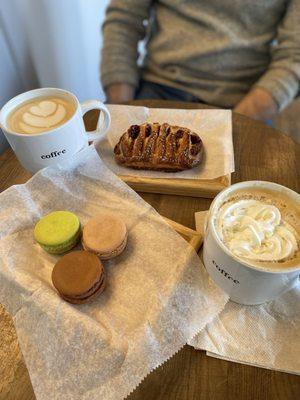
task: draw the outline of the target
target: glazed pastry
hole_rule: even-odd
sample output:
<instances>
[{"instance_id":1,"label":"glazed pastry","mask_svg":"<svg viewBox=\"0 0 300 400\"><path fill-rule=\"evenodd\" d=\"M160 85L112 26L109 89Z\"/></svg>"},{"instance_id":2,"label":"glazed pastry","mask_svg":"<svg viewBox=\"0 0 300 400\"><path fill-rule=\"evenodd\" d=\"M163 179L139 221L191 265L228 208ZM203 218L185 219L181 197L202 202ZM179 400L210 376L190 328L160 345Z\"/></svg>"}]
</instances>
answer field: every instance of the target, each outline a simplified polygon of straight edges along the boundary
<instances>
[{"instance_id":1,"label":"glazed pastry","mask_svg":"<svg viewBox=\"0 0 300 400\"><path fill-rule=\"evenodd\" d=\"M60 296L67 301L74 304L81 304L89 302L102 293L105 287L105 279L104 270L101 262L97 256L85 251L73 251L60 258L58 262L55 265L52 272L52 281Z\"/></svg>"},{"instance_id":2,"label":"glazed pastry","mask_svg":"<svg viewBox=\"0 0 300 400\"><path fill-rule=\"evenodd\" d=\"M126 246L127 242L127 229L125 224L121 219L114 215L109 213L102 213L92 218L91 218L83 228L82 243L84 249L93 253L100 257L103 260L111 259L122 253Z\"/></svg>"},{"instance_id":3,"label":"glazed pastry","mask_svg":"<svg viewBox=\"0 0 300 400\"><path fill-rule=\"evenodd\" d=\"M67 211L54 211L40 219L36 225L34 231L34 238L46 252L53 254L61 254L73 248L79 241L81 233L81 229L79 220L77 216L71 212Z\"/></svg>"},{"instance_id":4,"label":"glazed pastry","mask_svg":"<svg viewBox=\"0 0 300 400\"><path fill-rule=\"evenodd\" d=\"M132 168L158 170L174 172L192 168L200 164L203 156L203 146L201 138L195 133L191 132L188 128L173 126L163 122L162 126L158 123L145 123L140 125L132 125L121 137L114 149L115 159L119 164Z\"/></svg>"}]
</instances>

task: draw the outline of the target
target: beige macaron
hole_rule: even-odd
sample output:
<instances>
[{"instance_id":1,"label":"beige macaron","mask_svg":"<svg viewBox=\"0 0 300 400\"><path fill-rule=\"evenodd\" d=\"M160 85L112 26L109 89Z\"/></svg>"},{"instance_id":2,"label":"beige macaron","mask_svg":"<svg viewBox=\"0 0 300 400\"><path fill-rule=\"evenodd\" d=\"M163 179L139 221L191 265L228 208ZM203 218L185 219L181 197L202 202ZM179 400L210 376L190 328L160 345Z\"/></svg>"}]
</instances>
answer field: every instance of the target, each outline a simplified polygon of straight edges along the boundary
<instances>
[{"instance_id":1,"label":"beige macaron","mask_svg":"<svg viewBox=\"0 0 300 400\"><path fill-rule=\"evenodd\" d=\"M107 260L115 257L122 253L126 246L127 242L127 229L123 220L111 213L106 213L104 212L90 219L84 227L82 237L82 244L84 249L98 255L103 260Z\"/></svg>"}]
</instances>

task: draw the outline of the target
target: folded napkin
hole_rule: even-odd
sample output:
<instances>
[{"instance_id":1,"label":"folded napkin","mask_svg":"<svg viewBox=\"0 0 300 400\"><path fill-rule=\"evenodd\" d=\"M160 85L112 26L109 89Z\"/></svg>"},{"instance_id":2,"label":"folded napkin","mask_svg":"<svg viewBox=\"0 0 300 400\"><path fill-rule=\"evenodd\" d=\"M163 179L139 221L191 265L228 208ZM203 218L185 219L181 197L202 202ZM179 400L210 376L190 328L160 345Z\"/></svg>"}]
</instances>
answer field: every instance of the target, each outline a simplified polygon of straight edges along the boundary
<instances>
[{"instance_id":1,"label":"folded napkin","mask_svg":"<svg viewBox=\"0 0 300 400\"><path fill-rule=\"evenodd\" d=\"M90 147L62 165L42 170L25 184L12 187L0 195L0 301L12 315L22 352L27 365L37 400L119 400L127 396L149 372L167 360L211 320L224 306L228 298L209 278L194 249L171 228L163 220L155 210L105 167L94 148ZM51 274L54 264L61 256L47 254L33 239L33 228L38 219L51 211L65 209L75 212L84 226L89 218L104 209L117 213L125 222L129 231L128 244L122 255L104 263L107 280L107 287L103 294L92 303L78 306L64 302L57 294L51 282Z\"/></svg>"},{"instance_id":2,"label":"folded napkin","mask_svg":"<svg viewBox=\"0 0 300 400\"><path fill-rule=\"evenodd\" d=\"M196 348L206 350L208 355L232 361L296 374L300 374L300 284L290 291L270 302L256 306L245 306L229 301L221 313L194 338L188 343ZM195 214L197 231L203 232L203 222L205 218L206 212L200 212Z\"/></svg>"}]
</instances>

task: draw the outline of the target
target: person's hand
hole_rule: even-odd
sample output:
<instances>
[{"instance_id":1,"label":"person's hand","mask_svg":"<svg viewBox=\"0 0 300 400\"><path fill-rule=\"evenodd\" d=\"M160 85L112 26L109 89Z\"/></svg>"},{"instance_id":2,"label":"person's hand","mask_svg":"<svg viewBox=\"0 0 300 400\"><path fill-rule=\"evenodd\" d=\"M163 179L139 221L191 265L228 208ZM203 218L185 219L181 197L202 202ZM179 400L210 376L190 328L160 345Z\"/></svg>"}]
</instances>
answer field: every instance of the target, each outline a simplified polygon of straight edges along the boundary
<instances>
[{"instance_id":1,"label":"person's hand","mask_svg":"<svg viewBox=\"0 0 300 400\"><path fill-rule=\"evenodd\" d=\"M258 87L253 89L235 106L234 111L247 116L264 122L273 118L278 112L278 108L277 104L271 95L265 90Z\"/></svg>"},{"instance_id":2,"label":"person's hand","mask_svg":"<svg viewBox=\"0 0 300 400\"><path fill-rule=\"evenodd\" d=\"M135 88L131 85L126 83L118 83L108 86L108 87L106 91L107 98L107 102L109 103L116 104L132 100L134 99Z\"/></svg>"}]
</instances>

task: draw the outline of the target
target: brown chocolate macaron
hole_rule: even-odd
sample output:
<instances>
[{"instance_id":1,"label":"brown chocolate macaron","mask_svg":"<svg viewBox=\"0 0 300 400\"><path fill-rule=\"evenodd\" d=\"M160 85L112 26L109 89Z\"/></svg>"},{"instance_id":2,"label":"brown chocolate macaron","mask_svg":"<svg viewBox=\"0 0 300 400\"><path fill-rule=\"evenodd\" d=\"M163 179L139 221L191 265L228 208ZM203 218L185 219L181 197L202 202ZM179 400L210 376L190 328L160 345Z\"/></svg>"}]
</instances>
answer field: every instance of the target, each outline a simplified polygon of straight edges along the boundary
<instances>
[{"instance_id":1,"label":"brown chocolate macaron","mask_svg":"<svg viewBox=\"0 0 300 400\"><path fill-rule=\"evenodd\" d=\"M115 257L122 253L126 246L127 242L127 229L123 220L112 214L103 212L92 218L91 218L83 228L82 243L84 249L95 254L103 260L107 260Z\"/></svg>"},{"instance_id":2,"label":"brown chocolate macaron","mask_svg":"<svg viewBox=\"0 0 300 400\"><path fill-rule=\"evenodd\" d=\"M101 262L97 256L86 251L75 251L67 254L60 258L53 268L52 275L52 281L54 286L62 298L67 301L74 304L81 304L89 302L102 293L105 287L105 276L103 267Z\"/></svg>"}]
</instances>

